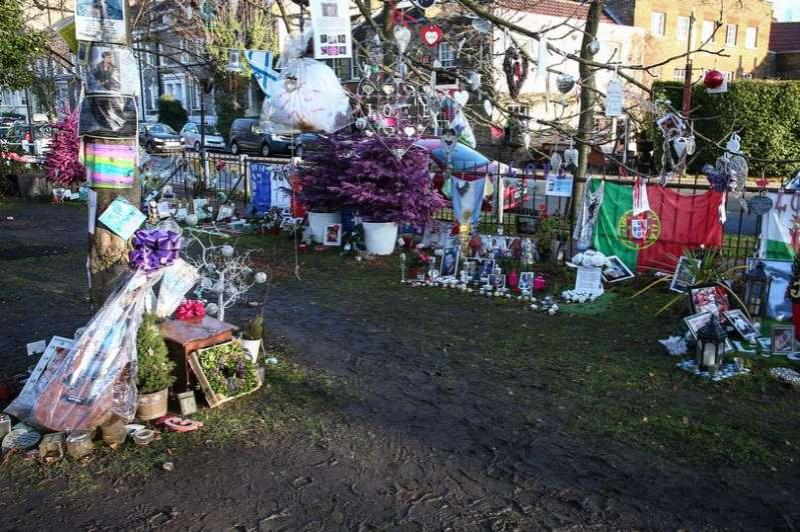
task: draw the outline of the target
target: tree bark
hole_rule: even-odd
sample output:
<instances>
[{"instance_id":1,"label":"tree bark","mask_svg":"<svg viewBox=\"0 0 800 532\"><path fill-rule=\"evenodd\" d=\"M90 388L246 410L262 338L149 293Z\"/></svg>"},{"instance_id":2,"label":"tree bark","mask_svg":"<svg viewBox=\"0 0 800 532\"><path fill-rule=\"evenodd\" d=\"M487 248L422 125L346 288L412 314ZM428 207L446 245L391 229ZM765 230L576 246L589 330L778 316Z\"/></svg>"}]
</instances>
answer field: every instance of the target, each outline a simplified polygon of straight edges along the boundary
<instances>
[{"instance_id":1,"label":"tree bark","mask_svg":"<svg viewBox=\"0 0 800 532\"><path fill-rule=\"evenodd\" d=\"M138 209L141 202L141 190L138 177L138 168L134 167L133 186L128 189L93 189L97 195L97 202L95 216L95 233L89 235L89 248L88 263L90 283L90 297L91 303L94 308L100 307L109 294L119 276L128 271L128 258L129 244L121 238L100 224L98 219L117 196L122 196ZM84 141L91 142L115 143L138 146L138 139L101 140L88 137ZM127 46L131 46L131 32L128 26L126 39ZM128 15L131 14L127 0L123 6Z\"/></svg>"}]
</instances>

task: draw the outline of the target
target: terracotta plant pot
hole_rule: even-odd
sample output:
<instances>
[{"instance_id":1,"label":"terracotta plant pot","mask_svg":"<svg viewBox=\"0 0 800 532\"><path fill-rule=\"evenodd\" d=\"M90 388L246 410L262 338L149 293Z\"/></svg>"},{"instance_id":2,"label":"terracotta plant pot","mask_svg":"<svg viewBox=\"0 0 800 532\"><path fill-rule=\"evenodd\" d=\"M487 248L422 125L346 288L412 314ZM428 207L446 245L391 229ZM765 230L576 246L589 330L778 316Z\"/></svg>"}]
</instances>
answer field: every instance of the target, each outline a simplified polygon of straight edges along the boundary
<instances>
[{"instance_id":1,"label":"terracotta plant pot","mask_svg":"<svg viewBox=\"0 0 800 532\"><path fill-rule=\"evenodd\" d=\"M142 421L147 421L161 417L167 414L168 406L168 394L166 388L160 391L148 394L141 394L139 398L136 418Z\"/></svg>"}]
</instances>

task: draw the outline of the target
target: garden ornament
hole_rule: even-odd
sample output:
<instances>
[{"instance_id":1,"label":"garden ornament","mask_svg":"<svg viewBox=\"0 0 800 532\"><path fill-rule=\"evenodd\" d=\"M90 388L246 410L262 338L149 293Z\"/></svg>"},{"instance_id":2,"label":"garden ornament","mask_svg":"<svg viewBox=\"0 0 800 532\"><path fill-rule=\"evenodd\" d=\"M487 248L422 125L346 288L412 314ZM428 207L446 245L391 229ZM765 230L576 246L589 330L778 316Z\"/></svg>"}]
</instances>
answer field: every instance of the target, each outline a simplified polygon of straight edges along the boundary
<instances>
[{"instance_id":1,"label":"garden ornament","mask_svg":"<svg viewBox=\"0 0 800 532\"><path fill-rule=\"evenodd\" d=\"M503 64L503 68L508 86L510 96L515 100L519 95L522 87L527 77L529 69L528 55L522 54L516 47L512 46L506 50Z\"/></svg>"}]
</instances>

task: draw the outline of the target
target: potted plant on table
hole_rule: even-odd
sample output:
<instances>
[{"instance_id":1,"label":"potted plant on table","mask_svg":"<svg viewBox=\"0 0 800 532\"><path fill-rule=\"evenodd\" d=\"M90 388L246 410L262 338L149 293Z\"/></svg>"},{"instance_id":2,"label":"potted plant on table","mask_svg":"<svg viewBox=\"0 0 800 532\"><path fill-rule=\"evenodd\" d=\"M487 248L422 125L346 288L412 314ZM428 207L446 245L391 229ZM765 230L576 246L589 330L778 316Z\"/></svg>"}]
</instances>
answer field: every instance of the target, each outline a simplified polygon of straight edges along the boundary
<instances>
[{"instance_id":1,"label":"potted plant on table","mask_svg":"<svg viewBox=\"0 0 800 532\"><path fill-rule=\"evenodd\" d=\"M176 380L172 372L176 365L168 358L166 343L161 335L156 322L157 318L154 314L145 314L141 325L138 331L136 343L138 364L137 375L137 387L140 393L136 417L140 420L147 421L164 416L167 412L168 389Z\"/></svg>"},{"instance_id":2,"label":"potted plant on table","mask_svg":"<svg viewBox=\"0 0 800 532\"><path fill-rule=\"evenodd\" d=\"M249 354L252 362L256 363L259 354L263 333L263 315L259 312L248 324L242 335L241 343L243 347Z\"/></svg>"},{"instance_id":3,"label":"potted plant on table","mask_svg":"<svg viewBox=\"0 0 800 532\"><path fill-rule=\"evenodd\" d=\"M341 223L342 198L338 192L341 178L348 170L351 161L352 151L352 141L342 136L319 136L314 151L309 153L298 169L297 174L300 186L298 197L299 201L308 209L308 220L314 242L321 244L324 240L325 230L328 225Z\"/></svg>"},{"instance_id":4,"label":"potted plant on table","mask_svg":"<svg viewBox=\"0 0 800 532\"><path fill-rule=\"evenodd\" d=\"M433 213L445 205L444 199L433 187L433 183L428 170L429 156L424 148L414 145L411 139L373 137L353 143L353 156L338 185L331 187L343 200L343 204L354 208L363 221L365 245L368 252L380 255L392 254L398 233L398 224L405 223L420 227L431 221Z\"/></svg>"}]
</instances>

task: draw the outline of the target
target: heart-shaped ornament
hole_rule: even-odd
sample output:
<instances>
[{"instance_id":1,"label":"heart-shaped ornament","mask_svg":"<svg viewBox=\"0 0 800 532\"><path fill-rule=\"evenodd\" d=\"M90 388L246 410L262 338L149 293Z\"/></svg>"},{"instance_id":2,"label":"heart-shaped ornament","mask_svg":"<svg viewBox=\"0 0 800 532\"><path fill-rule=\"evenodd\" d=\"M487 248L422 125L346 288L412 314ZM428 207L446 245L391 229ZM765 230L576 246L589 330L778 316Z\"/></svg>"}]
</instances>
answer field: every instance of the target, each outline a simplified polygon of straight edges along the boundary
<instances>
[{"instance_id":1,"label":"heart-shaped ornament","mask_svg":"<svg viewBox=\"0 0 800 532\"><path fill-rule=\"evenodd\" d=\"M491 117L493 113L493 106L490 100L486 99L483 102L483 108L484 112L487 116Z\"/></svg>"},{"instance_id":2,"label":"heart-shaped ornament","mask_svg":"<svg viewBox=\"0 0 800 532\"><path fill-rule=\"evenodd\" d=\"M562 94L566 94L574 88L575 84L575 78L568 74L563 74L557 77L556 84L557 88Z\"/></svg>"},{"instance_id":3,"label":"heart-shaped ornament","mask_svg":"<svg viewBox=\"0 0 800 532\"><path fill-rule=\"evenodd\" d=\"M373 93L375 89L372 85L368 84L366 84L362 87L362 91L365 95L369 96Z\"/></svg>"},{"instance_id":4,"label":"heart-shaped ornament","mask_svg":"<svg viewBox=\"0 0 800 532\"><path fill-rule=\"evenodd\" d=\"M550 172L553 174L558 174L562 164L562 157L558 152L554 152L550 158Z\"/></svg>"},{"instance_id":5,"label":"heart-shaped ornament","mask_svg":"<svg viewBox=\"0 0 800 532\"><path fill-rule=\"evenodd\" d=\"M382 89L383 93L388 96L391 95L395 92L395 88L393 85L387 84L383 84Z\"/></svg>"},{"instance_id":6,"label":"heart-shaped ornament","mask_svg":"<svg viewBox=\"0 0 800 532\"><path fill-rule=\"evenodd\" d=\"M401 54L405 53L411 39L411 31L407 27L399 25L395 25L393 30L393 34L398 50Z\"/></svg>"},{"instance_id":7,"label":"heart-shaped ornament","mask_svg":"<svg viewBox=\"0 0 800 532\"><path fill-rule=\"evenodd\" d=\"M679 160L683 158L686 153L686 139L682 137L678 137L670 140L670 147L674 156L674 158Z\"/></svg>"},{"instance_id":8,"label":"heart-shaped ornament","mask_svg":"<svg viewBox=\"0 0 800 532\"><path fill-rule=\"evenodd\" d=\"M412 137L416 132L416 128L412 126L406 126L403 131L407 135L405 136Z\"/></svg>"},{"instance_id":9,"label":"heart-shaped ornament","mask_svg":"<svg viewBox=\"0 0 800 532\"><path fill-rule=\"evenodd\" d=\"M470 72L467 76L467 81L469 86L469 90L476 91L480 88L481 84L481 74L474 72Z\"/></svg>"},{"instance_id":10,"label":"heart-shaped ornament","mask_svg":"<svg viewBox=\"0 0 800 532\"><path fill-rule=\"evenodd\" d=\"M469 99L469 91L458 91L453 94L453 98L455 102L461 106L465 106Z\"/></svg>"},{"instance_id":11,"label":"heart-shaped ornament","mask_svg":"<svg viewBox=\"0 0 800 532\"><path fill-rule=\"evenodd\" d=\"M563 161L566 166L576 166L578 161L579 153L577 149L572 147L565 150L564 153Z\"/></svg>"},{"instance_id":12,"label":"heart-shaped ornament","mask_svg":"<svg viewBox=\"0 0 800 532\"><path fill-rule=\"evenodd\" d=\"M435 25L425 25L421 30L421 34L422 40L424 44L430 47L434 47L441 41L443 34L442 30L439 26Z\"/></svg>"}]
</instances>

